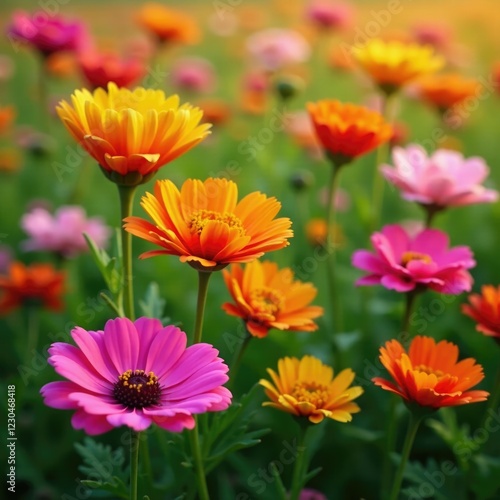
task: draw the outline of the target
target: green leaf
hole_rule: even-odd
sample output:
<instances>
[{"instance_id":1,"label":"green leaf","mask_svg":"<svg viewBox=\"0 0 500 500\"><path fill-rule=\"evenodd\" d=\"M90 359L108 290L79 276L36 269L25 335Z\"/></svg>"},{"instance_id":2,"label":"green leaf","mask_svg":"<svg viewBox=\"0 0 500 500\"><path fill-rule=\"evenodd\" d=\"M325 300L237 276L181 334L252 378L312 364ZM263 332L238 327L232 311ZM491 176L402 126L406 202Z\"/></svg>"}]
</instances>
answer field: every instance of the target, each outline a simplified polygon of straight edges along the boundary
<instances>
[{"instance_id":1,"label":"green leaf","mask_svg":"<svg viewBox=\"0 0 500 500\"><path fill-rule=\"evenodd\" d=\"M312 479L320 473L323 469L323 467L318 467L310 471L305 475L304 480L304 484L306 484Z\"/></svg>"},{"instance_id":2,"label":"green leaf","mask_svg":"<svg viewBox=\"0 0 500 500\"><path fill-rule=\"evenodd\" d=\"M165 304L166 306L166 300L161 297L158 283L154 282L151 282L148 287L145 294L144 300L140 300L139 303L143 315L152 318L157 318L164 324L170 323L170 318L163 315Z\"/></svg>"},{"instance_id":3,"label":"green leaf","mask_svg":"<svg viewBox=\"0 0 500 500\"><path fill-rule=\"evenodd\" d=\"M81 480L80 483L85 486L92 489L107 492L113 494L113 498L120 498L129 499L129 490L126 484L120 479L116 477L112 477L110 482L106 482L90 480Z\"/></svg>"}]
</instances>

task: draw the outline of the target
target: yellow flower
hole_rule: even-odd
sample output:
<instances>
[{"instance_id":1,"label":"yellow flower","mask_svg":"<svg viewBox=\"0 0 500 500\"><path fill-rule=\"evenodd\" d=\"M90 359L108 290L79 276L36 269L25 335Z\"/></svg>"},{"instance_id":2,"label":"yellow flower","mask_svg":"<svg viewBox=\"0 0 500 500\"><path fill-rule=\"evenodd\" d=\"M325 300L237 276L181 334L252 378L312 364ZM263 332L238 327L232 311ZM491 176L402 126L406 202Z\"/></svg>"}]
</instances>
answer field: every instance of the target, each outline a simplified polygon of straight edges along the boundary
<instances>
[{"instance_id":1,"label":"yellow flower","mask_svg":"<svg viewBox=\"0 0 500 500\"><path fill-rule=\"evenodd\" d=\"M398 41L385 41L381 39L371 39L365 45L352 47L352 54L362 68L383 91L388 94L393 92L402 86L424 75L435 72L444 65L444 58L435 54L433 47L411 43L405 43Z\"/></svg>"},{"instance_id":2,"label":"yellow flower","mask_svg":"<svg viewBox=\"0 0 500 500\"><path fill-rule=\"evenodd\" d=\"M267 370L272 379L272 383L263 379L259 381L271 401L263 403L263 406L270 406L299 417L307 417L311 423L320 423L325 417L341 422L351 422L352 414L360 411L359 406L352 401L364 392L360 386L349 387L354 380L355 374L351 369L344 369L335 378L332 368L324 364L314 356L306 355L301 359L286 357L278 360L278 374L271 369Z\"/></svg>"},{"instance_id":3,"label":"yellow flower","mask_svg":"<svg viewBox=\"0 0 500 500\"><path fill-rule=\"evenodd\" d=\"M71 98L71 104L62 100L57 107L57 113L70 133L97 161L107 177L118 184L135 185L145 182L161 167L189 150L206 137L209 133L210 124L200 124L203 112L187 103L180 105L178 95L166 97L163 91L139 87L132 90L117 87L114 83L109 83L107 91L99 87L92 93L85 89L75 91Z\"/></svg>"}]
</instances>

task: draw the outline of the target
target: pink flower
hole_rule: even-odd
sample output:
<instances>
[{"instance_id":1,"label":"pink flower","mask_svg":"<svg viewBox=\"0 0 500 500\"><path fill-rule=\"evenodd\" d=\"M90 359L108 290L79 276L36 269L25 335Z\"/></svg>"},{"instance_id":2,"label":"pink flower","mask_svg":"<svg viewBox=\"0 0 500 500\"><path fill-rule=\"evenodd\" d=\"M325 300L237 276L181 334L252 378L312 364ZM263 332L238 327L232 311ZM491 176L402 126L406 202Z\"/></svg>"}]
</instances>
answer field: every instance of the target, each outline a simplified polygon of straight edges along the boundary
<instances>
[{"instance_id":1,"label":"pink flower","mask_svg":"<svg viewBox=\"0 0 500 500\"><path fill-rule=\"evenodd\" d=\"M381 166L381 171L387 180L401 190L404 199L426 205L431 205L436 211L451 206L458 206L478 203L493 202L498 199L498 191L487 189L481 185L490 171L483 159L478 157L464 158L462 154L456 151L440 149L429 156L423 148L417 145L410 145L406 148L394 147L393 154L394 169L388 165Z\"/></svg>"},{"instance_id":2,"label":"pink flower","mask_svg":"<svg viewBox=\"0 0 500 500\"><path fill-rule=\"evenodd\" d=\"M26 251L49 251L57 253L69 259L87 251L88 247L83 235L84 232L95 242L98 247L105 247L110 235L110 229L104 224L100 218L87 218L84 208L78 206L63 206L52 215L46 208L36 207L22 217L21 226L31 239L23 242L23 246Z\"/></svg>"},{"instance_id":3,"label":"pink flower","mask_svg":"<svg viewBox=\"0 0 500 500\"><path fill-rule=\"evenodd\" d=\"M306 488L301 490L299 496L299 500L327 500L327 497L322 493L318 491L313 489Z\"/></svg>"},{"instance_id":4,"label":"pink flower","mask_svg":"<svg viewBox=\"0 0 500 500\"><path fill-rule=\"evenodd\" d=\"M263 68L270 71L276 71L289 64L300 63L308 60L311 50L307 40L299 33L293 30L272 28L255 33L248 38L247 43L247 49Z\"/></svg>"},{"instance_id":5,"label":"pink flower","mask_svg":"<svg viewBox=\"0 0 500 500\"><path fill-rule=\"evenodd\" d=\"M69 380L49 383L40 389L46 405L59 409L76 410L72 418L72 424L75 429L82 429L89 435L101 434L119 426L125 425L137 431L142 431L154 423L170 432L180 432L185 428L192 429L195 424L193 415L211 411L225 410L230 404L232 395L223 385L228 379L228 368L218 356L218 350L203 342L186 348L187 335L175 326L163 326L159 320L142 317L133 322L125 318L110 320L105 324L104 331L87 331L79 327L73 329L72 336L78 346L57 342L49 348L49 362L57 373Z\"/></svg>"},{"instance_id":6,"label":"pink flower","mask_svg":"<svg viewBox=\"0 0 500 500\"><path fill-rule=\"evenodd\" d=\"M26 43L30 44L45 56L64 50L71 51L76 51L80 49L83 44L88 43L88 39L87 34L82 23L75 21L70 21L60 16L52 16L43 11L38 11L31 15L23 11L18 11L13 14L12 22L7 30L7 35L12 41Z\"/></svg>"},{"instance_id":7,"label":"pink flower","mask_svg":"<svg viewBox=\"0 0 500 500\"><path fill-rule=\"evenodd\" d=\"M309 5L306 14L308 19L322 29L341 29L350 25L353 15L352 7L349 5L337 2L334 3L323 0L315 0Z\"/></svg>"},{"instance_id":8,"label":"pink flower","mask_svg":"<svg viewBox=\"0 0 500 500\"><path fill-rule=\"evenodd\" d=\"M417 289L428 288L446 294L458 294L464 291L470 291L473 280L470 274L467 270L475 266L472 252L468 247L464 246L449 248L449 238L445 233L434 229L425 229L412 237L399 225L388 225L383 228L381 232L374 233L371 238L375 253L364 250L355 251L352 258L352 263L355 267L371 273L357 281L355 285L371 285L380 284L385 287L400 292L407 292Z\"/></svg>"},{"instance_id":9,"label":"pink flower","mask_svg":"<svg viewBox=\"0 0 500 500\"><path fill-rule=\"evenodd\" d=\"M216 75L213 65L207 60L203 58L193 57L179 59L173 66L170 78L173 85L180 89L195 92L205 93L210 92L215 88L216 80Z\"/></svg>"}]
</instances>

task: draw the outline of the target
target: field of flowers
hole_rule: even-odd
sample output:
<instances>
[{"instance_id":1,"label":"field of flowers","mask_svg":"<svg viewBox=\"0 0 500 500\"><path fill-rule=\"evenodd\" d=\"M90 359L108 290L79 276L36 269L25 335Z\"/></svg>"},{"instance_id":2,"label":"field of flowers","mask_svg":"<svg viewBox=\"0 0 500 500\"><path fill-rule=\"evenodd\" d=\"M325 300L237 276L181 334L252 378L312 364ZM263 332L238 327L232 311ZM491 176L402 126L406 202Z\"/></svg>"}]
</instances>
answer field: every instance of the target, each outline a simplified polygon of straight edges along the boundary
<instances>
[{"instance_id":1,"label":"field of flowers","mask_svg":"<svg viewBox=\"0 0 500 500\"><path fill-rule=\"evenodd\" d=\"M43 499L123 498L128 499L297 500L500 499L500 264L500 222L498 157L500 101L500 13L494 0L287 0L225 0L152 3L84 0L3 1L0 10L0 296L3 451L0 455L4 480L0 498Z\"/></svg>"}]
</instances>

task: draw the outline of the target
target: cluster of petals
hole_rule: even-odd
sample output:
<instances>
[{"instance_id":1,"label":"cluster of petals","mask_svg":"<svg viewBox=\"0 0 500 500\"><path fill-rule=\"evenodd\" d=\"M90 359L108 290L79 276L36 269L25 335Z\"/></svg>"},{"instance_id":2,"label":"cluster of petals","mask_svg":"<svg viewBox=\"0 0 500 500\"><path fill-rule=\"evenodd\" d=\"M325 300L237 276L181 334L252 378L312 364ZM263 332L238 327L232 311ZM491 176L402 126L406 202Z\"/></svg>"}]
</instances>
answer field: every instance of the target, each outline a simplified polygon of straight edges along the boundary
<instances>
[{"instance_id":1,"label":"cluster of petals","mask_svg":"<svg viewBox=\"0 0 500 500\"><path fill-rule=\"evenodd\" d=\"M500 343L500 286L486 285L481 288L481 294L471 294L468 298L468 303L462 304L462 312L476 321L476 330L488 336L493 337L496 341Z\"/></svg>"}]
</instances>

